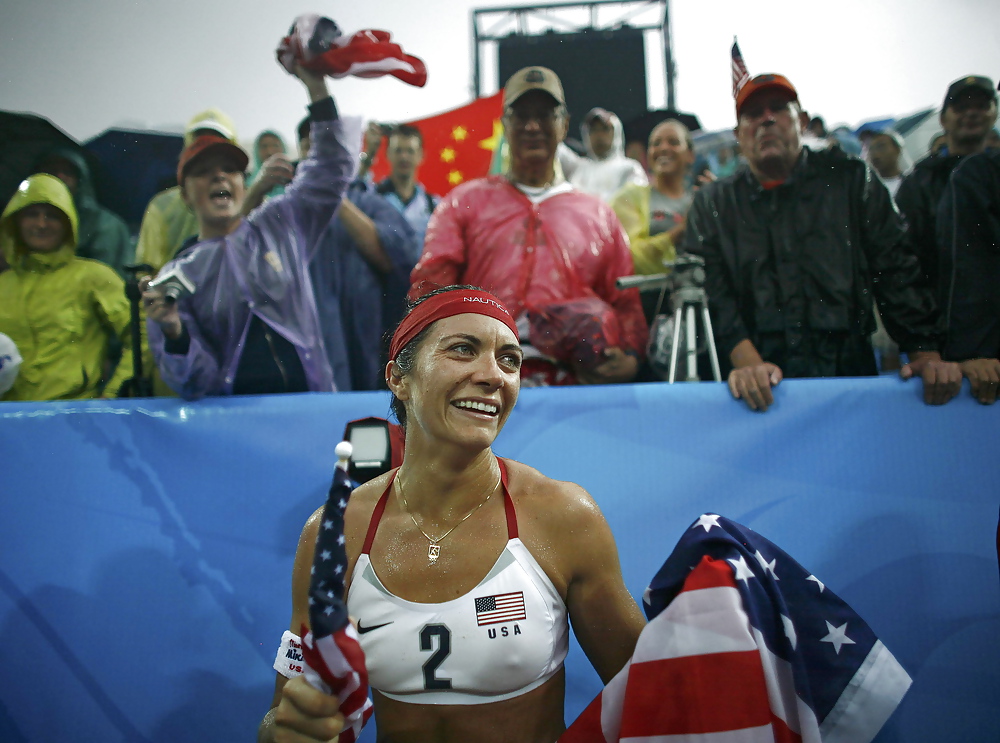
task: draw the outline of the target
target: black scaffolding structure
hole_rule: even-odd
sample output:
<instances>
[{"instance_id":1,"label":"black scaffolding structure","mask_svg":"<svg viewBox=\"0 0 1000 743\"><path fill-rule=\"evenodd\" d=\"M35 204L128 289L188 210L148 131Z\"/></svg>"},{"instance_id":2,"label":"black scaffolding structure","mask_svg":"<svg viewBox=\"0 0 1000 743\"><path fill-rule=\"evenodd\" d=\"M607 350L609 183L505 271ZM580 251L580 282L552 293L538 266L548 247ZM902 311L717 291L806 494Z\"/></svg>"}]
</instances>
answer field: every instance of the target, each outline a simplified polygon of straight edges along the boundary
<instances>
[{"instance_id":1,"label":"black scaffolding structure","mask_svg":"<svg viewBox=\"0 0 1000 743\"><path fill-rule=\"evenodd\" d=\"M590 0L586 2L559 2L539 5L474 9L472 13L473 57L473 98L484 95L482 67L483 46L490 42L503 42L521 38L597 33L614 35L618 31L629 33L651 31L658 32L663 51L667 109L676 110L675 82L676 74L671 42L669 0Z\"/></svg>"}]
</instances>

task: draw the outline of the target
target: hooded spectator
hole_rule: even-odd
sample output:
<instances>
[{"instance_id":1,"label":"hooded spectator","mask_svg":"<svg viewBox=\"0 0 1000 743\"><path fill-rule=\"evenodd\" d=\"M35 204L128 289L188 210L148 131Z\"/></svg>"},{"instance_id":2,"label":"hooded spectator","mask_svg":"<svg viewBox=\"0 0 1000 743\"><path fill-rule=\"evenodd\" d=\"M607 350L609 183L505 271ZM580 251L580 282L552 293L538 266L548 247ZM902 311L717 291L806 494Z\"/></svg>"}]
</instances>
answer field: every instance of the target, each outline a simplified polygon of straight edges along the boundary
<instances>
[{"instance_id":1,"label":"hooded spectator","mask_svg":"<svg viewBox=\"0 0 1000 743\"><path fill-rule=\"evenodd\" d=\"M889 190L891 195L895 196L903 177L903 141L899 134L891 130L885 130L873 134L869 139L866 158L878 174Z\"/></svg>"},{"instance_id":2,"label":"hooded spectator","mask_svg":"<svg viewBox=\"0 0 1000 743\"><path fill-rule=\"evenodd\" d=\"M261 178L264 172L264 167L269 158L276 154L287 154L287 148L283 140L278 133L272 130L265 130L258 135L254 142L254 146L252 151L251 170L247 186L251 186ZM284 193L285 186L279 183L264 194L265 199Z\"/></svg>"},{"instance_id":3,"label":"hooded spectator","mask_svg":"<svg viewBox=\"0 0 1000 743\"><path fill-rule=\"evenodd\" d=\"M616 193L627 184L647 185L648 179L642 164L624 155L624 133L621 121L615 114L602 108L594 108L585 116L581 126L581 133L587 157L580 160L572 171L569 179L570 183L583 192L592 194L609 203Z\"/></svg>"},{"instance_id":4,"label":"hooded spectator","mask_svg":"<svg viewBox=\"0 0 1000 743\"><path fill-rule=\"evenodd\" d=\"M131 347L130 310L122 279L105 263L75 255L79 225L71 193L61 180L46 174L35 174L22 183L0 217L0 247L11 268L0 275L0 331L10 337L23 357L18 377L2 400L60 400L115 396L130 372L126 364L120 364L106 384L102 384L102 368L108 353L109 335L119 339L127 353Z\"/></svg>"},{"instance_id":5,"label":"hooded spectator","mask_svg":"<svg viewBox=\"0 0 1000 743\"><path fill-rule=\"evenodd\" d=\"M76 254L80 257L98 260L110 266L120 275L124 275L124 267L132 258L132 243L128 227L119 216L100 205L97 201L90 171L86 161L80 152L67 148L57 148L46 153L37 163L36 172L44 173L55 176L63 182L72 194L77 215L79 235Z\"/></svg>"}]
</instances>

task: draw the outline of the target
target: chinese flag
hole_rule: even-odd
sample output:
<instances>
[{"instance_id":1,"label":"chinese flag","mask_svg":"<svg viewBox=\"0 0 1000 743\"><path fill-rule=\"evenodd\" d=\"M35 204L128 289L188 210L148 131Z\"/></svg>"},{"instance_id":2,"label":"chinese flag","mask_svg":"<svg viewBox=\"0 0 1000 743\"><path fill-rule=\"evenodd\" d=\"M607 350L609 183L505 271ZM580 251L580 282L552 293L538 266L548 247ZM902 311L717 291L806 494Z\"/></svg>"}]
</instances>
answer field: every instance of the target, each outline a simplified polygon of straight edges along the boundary
<instances>
[{"instance_id":1,"label":"chinese flag","mask_svg":"<svg viewBox=\"0 0 1000 743\"><path fill-rule=\"evenodd\" d=\"M443 195L459 184L488 174L495 149L499 146L502 135L501 119L503 91L490 97L480 98L464 106L428 118L406 122L417 127L422 133L424 145L424 160L418 172L418 179L430 194ZM389 175L389 165L386 159L387 141L383 142L371 171L377 182Z\"/></svg>"}]
</instances>

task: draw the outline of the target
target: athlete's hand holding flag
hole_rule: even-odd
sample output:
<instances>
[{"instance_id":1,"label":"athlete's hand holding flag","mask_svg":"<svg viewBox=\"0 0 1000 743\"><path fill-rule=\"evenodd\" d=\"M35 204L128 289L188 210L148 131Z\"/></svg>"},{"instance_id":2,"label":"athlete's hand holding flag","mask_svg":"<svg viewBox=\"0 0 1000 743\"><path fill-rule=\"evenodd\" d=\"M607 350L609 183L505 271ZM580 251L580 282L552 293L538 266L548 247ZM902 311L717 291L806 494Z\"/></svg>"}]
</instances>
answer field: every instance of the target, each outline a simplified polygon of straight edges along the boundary
<instances>
[{"instance_id":1,"label":"athlete's hand holding flag","mask_svg":"<svg viewBox=\"0 0 1000 743\"><path fill-rule=\"evenodd\" d=\"M320 524L311 573L309 595L309 627L301 627L301 650L304 661L303 676L321 695L309 693L298 694L292 684L285 685L285 695L298 695L288 703L296 708L295 721L289 721L288 728L325 741L338 733L329 729L330 722L341 716L343 729L339 733L339 743L354 743L372 713L372 703L368 696L368 676L357 633L350 621L343 596L347 561L344 535L344 515L353 487L347 472L351 449L350 443L342 442L336 448L338 461ZM274 721L279 725L285 723L280 706ZM339 716L332 706L339 702Z\"/></svg>"}]
</instances>

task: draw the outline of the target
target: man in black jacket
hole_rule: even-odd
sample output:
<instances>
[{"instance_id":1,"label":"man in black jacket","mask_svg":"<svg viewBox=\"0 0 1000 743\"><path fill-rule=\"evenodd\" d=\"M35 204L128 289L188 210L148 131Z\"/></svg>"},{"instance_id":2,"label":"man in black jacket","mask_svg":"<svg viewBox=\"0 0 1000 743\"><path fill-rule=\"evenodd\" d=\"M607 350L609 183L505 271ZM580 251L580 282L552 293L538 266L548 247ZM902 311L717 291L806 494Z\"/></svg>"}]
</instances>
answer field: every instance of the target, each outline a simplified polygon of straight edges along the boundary
<instances>
[{"instance_id":1,"label":"man in black jacket","mask_svg":"<svg viewBox=\"0 0 1000 743\"><path fill-rule=\"evenodd\" d=\"M942 278L939 270L935 220L938 205L952 171L964 157L984 151L988 137L997 120L997 92L990 78L971 75L955 81L949 86L940 115L940 121L946 137L946 150L937 155L933 154L921 160L903 180L896 194L896 201L909 226L910 242L920 262L924 281L943 300Z\"/></svg>"},{"instance_id":2,"label":"man in black jacket","mask_svg":"<svg viewBox=\"0 0 1000 743\"><path fill-rule=\"evenodd\" d=\"M932 292L919 286L920 266L905 245L905 227L885 187L862 161L846 156L840 149L812 153L803 147L801 136L808 119L800 107L795 87L782 75L760 75L747 82L737 93L737 138L747 163L734 174L700 190L688 215L685 248L705 258L706 286L720 355L733 363L728 379L731 393L755 410L766 410L773 401L771 389L784 377L858 376L878 373L869 337L875 327L872 304L873 293L888 331L910 358L901 371L902 377L922 376L925 402L943 405L961 389L961 372L956 364L943 362L938 352L941 328Z\"/></svg>"},{"instance_id":3,"label":"man in black jacket","mask_svg":"<svg viewBox=\"0 0 1000 743\"><path fill-rule=\"evenodd\" d=\"M964 375L969 378L973 396L982 404L994 404L1000 385L1000 248L1000 150L992 149L963 159L953 171L940 202L937 217L940 270L943 288L942 311L947 325L943 354L945 358L959 362Z\"/></svg>"}]
</instances>

